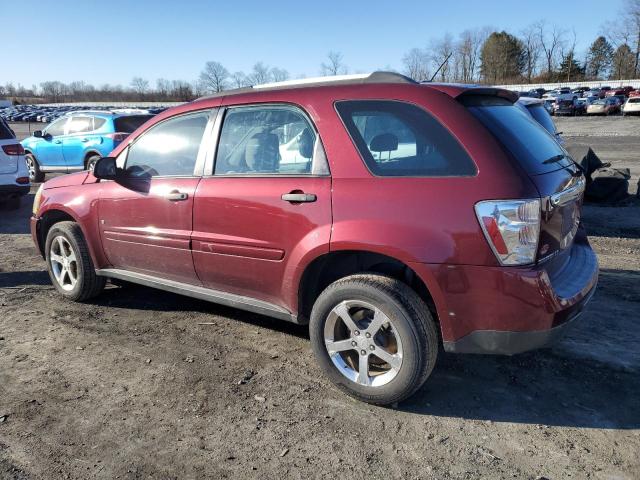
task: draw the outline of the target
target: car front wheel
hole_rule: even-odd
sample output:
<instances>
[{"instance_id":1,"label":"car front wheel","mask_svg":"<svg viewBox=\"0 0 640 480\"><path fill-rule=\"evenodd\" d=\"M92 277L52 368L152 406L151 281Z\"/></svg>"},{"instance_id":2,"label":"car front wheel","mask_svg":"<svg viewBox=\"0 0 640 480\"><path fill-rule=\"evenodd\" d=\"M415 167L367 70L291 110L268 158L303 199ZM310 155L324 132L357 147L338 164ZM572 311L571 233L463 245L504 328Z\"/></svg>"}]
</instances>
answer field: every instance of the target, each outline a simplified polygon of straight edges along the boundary
<instances>
[{"instance_id":1,"label":"car front wheel","mask_svg":"<svg viewBox=\"0 0 640 480\"><path fill-rule=\"evenodd\" d=\"M74 301L83 301L96 296L102 291L105 285L105 278L97 276L87 245L79 225L73 222L66 221L54 224L48 232L45 247L46 260L49 274L53 284L58 292L65 297Z\"/></svg>"},{"instance_id":2,"label":"car front wheel","mask_svg":"<svg viewBox=\"0 0 640 480\"><path fill-rule=\"evenodd\" d=\"M382 405L392 404L408 398L422 386L434 368L438 351L438 336L435 323L426 305L410 287L398 280L377 274L359 274L346 277L335 282L322 292L313 306L310 323L310 335L315 356L330 380L346 393L365 402Z\"/></svg>"}]
</instances>

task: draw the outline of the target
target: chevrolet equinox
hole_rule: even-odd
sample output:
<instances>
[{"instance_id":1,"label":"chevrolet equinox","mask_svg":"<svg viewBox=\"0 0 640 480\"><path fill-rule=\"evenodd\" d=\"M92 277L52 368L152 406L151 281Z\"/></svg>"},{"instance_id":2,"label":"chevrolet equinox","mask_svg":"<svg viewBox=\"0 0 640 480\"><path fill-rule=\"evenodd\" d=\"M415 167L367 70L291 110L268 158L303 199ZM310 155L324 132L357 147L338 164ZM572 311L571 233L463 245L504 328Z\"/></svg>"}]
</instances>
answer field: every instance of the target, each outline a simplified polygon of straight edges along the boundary
<instances>
[{"instance_id":1,"label":"chevrolet equinox","mask_svg":"<svg viewBox=\"0 0 640 480\"><path fill-rule=\"evenodd\" d=\"M548 132L515 105L516 94L499 88L415 82L398 74L378 72L372 74L269 84L219 94L166 110L137 129L94 169L48 180L37 192L31 222L32 235L58 292L70 300L85 301L101 293L107 279L133 282L309 326L312 350L328 378L346 393L372 404L393 404L413 394L429 377L439 352L513 354L551 344L580 313L596 288L599 266L580 221L585 180L580 169Z\"/></svg>"}]
</instances>

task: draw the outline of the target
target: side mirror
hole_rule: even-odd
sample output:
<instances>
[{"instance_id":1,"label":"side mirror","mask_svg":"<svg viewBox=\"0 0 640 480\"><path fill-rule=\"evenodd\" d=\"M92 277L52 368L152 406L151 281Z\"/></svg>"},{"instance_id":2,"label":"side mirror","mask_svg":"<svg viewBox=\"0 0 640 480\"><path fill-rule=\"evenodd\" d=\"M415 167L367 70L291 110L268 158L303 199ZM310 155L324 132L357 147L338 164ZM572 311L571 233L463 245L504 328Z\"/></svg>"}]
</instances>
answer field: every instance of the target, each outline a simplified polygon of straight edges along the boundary
<instances>
[{"instance_id":1,"label":"side mirror","mask_svg":"<svg viewBox=\"0 0 640 480\"><path fill-rule=\"evenodd\" d=\"M41 130L36 130L32 133L33 137L39 138L42 138L43 136L43 131Z\"/></svg>"},{"instance_id":2,"label":"side mirror","mask_svg":"<svg viewBox=\"0 0 640 480\"><path fill-rule=\"evenodd\" d=\"M112 180L116 179L118 175L118 171L115 158L111 157L103 157L96 161L93 170L93 174L96 178L101 179L108 180Z\"/></svg>"}]
</instances>

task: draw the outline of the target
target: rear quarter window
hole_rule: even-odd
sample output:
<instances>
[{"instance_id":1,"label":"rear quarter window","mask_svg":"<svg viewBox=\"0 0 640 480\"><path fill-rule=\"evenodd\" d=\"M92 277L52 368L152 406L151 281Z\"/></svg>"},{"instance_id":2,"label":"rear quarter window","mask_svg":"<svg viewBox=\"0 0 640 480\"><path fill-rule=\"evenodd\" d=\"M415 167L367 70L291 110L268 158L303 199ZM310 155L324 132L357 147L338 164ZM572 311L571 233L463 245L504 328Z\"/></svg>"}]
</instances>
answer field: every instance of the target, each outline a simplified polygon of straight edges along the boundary
<instances>
[{"instance_id":1,"label":"rear quarter window","mask_svg":"<svg viewBox=\"0 0 640 480\"><path fill-rule=\"evenodd\" d=\"M153 117L153 115L132 115L130 116L126 116L118 117L114 119L114 123L115 131L125 133L131 133L147 121Z\"/></svg>"},{"instance_id":2,"label":"rear quarter window","mask_svg":"<svg viewBox=\"0 0 640 480\"><path fill-rule=\"evenodd\" d=\"M369 170L376 176L412 176L431 177L454 176L471 176L476 174L477 168L465 150L446 128L430 114L415 105L399 101L364 100L366 101L342 101L336 103L336 109L353 141Z\"/></svg>"},{"instance_id":3,"label":"rear quarter window","mask_svg":"<svg viewBox=\"0 0 640 480\"><path fill-rule=\"evenodd\" d=\"M13 133L11 129L5 123L1 118L0 121L0 140L4 140L13 139L15 138Z\"/></svg>"}]
</instances>

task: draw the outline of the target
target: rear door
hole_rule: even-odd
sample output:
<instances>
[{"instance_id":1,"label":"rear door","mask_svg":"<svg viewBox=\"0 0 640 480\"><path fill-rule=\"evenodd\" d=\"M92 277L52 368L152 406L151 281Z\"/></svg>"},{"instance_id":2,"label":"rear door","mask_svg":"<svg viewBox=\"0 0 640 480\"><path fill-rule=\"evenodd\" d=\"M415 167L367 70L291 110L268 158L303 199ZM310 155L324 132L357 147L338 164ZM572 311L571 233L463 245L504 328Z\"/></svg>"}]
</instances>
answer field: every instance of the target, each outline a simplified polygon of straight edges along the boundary
<instances>
[{"instance_id":1,"label":"rear door","mask_svg":"<svg viewBox=\"0 0 640 480\"><path fill-rule=\"evenodd\" d=\"M94 117L87 115L72 115L65 128L65 135L62 141L62 146L63 154L66 166L70 169L79 169L84 168L84 154L90 140L89 133L94 130Z\"/></svg>"},{"instance_id":2,"label":"rear door","mask_svg":"<svg viewBox=\"0 0 640 480\"><path fill-rule=\"evenodd\" d=\"M203 111L169 118L152 127L143 134L118 157L118 165L125 170L122 179L104 182L101 192L99 208L100 228L104 251L111 265L116 268L150 275L191 284L200 284L194 269L190 246L194 195L200 179L205 154L202 139L209 122L211 111Z\"/></svg>"},{"instance_id":3,"label":"rear door","mask_svg":"<svg viewBox=\"0 0 640 480\"><path fill-rule=\"evenodd\" d=\"M63 154L62 145L63 138L68 117L62 117L49 125L43 132L43 138L39 139L36 148L36 157L41 167L45 170L50 169L59 171L67 169Z\"/></svg>"},{"instance_id":4,"label":"rear door","mask_svg":"<svg viewBox=\"0 0 640 480\"><path fill-rule=\"evenodd\" d=\"M196 272L206 287L258 299L289 309L293 306L286 300L293 287L293 280L304 266L308 256L328 251L331 225L331 180L323 148L314 126L306 114L297 107L281 105L231 107L221 114L216 127L218 142L214 165L205 166L205 176L198 186L194 207L194 228L192 244Z\"/></svg>"}]
</instances>

